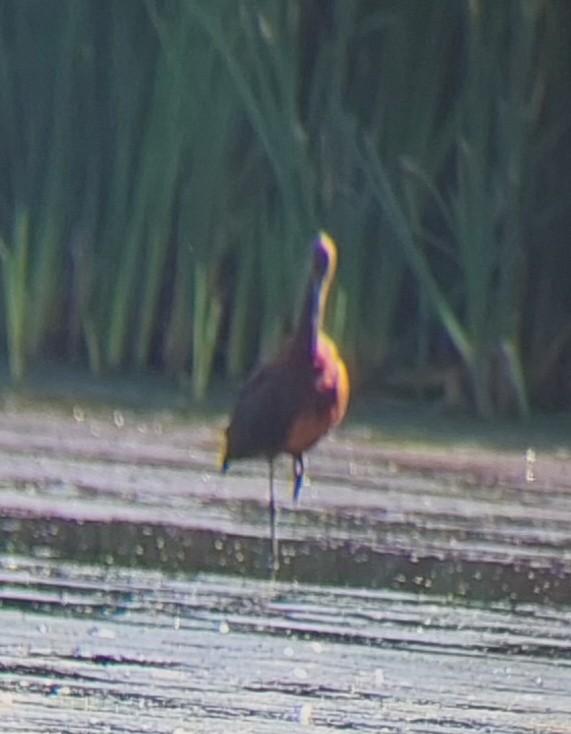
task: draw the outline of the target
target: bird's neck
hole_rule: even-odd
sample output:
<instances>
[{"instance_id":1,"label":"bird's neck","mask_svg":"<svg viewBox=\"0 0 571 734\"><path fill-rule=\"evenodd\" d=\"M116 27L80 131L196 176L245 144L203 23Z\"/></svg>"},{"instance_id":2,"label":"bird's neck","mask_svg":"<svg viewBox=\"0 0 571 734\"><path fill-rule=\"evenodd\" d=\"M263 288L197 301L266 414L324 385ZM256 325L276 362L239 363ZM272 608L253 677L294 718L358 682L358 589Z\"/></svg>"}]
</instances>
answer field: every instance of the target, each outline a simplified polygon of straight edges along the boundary
<instances>
[{"instance_id":1,"label":"bird's neck","mask_svg":"<svg viewBox=\"0 0 571 734\"><path fill-rule=\"evenodd\" d=\"M319 334L322 328L329 283L328 278L317 283L312 280L308 283L306 291L302 310L294 340L295 350L312 360L316 357Z\"/></svg>"}]
</instances>

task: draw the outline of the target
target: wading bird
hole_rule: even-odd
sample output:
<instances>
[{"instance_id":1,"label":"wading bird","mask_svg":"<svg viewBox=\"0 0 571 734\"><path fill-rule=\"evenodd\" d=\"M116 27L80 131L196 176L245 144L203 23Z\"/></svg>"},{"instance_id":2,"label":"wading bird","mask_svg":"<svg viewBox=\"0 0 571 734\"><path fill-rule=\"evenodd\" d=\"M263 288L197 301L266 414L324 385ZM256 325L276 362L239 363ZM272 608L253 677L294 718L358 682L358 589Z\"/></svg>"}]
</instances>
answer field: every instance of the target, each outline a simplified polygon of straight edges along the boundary
<instances>
[{"instance_id":1,"label":"wading bird","mask_svg":"<svg viewBox=\"0 0 571 734\"><path fill-rule=\"evenodd\" d=\"M312 264L301 314L294 335L279 355L252 375L243 388L224 436L221 457L221 469L226 472L232 459L265 457L269 464L269 507L271 540L272 572L278 569L278 551L276 529L276 504L274 488L274 458L282 452L293 456L293 500L298 501L304 478L304 453L333 427L340 423L346 411L349 395L349 381L346 368L333 341L323 332L322 327L328 291L336 270L337 254L335 243L327 234L321 232L312 244Z\"/></svg>"}]
</instances>

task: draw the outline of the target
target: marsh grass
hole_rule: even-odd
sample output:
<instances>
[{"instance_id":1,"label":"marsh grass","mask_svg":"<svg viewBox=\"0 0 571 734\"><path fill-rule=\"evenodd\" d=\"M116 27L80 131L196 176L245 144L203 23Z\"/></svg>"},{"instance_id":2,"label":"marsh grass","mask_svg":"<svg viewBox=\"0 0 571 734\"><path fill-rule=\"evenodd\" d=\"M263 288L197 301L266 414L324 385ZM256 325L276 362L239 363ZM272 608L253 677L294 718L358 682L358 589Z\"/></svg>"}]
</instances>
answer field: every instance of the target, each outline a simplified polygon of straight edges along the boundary
<instances>
[{"instance_id":1,"label":"marsh grass","mask_svg":"<svg viewBox=\"0 0 571 734\"><path fill-rule=\"evenodd\" d=\"M458 100L448 111L452 124L444 125L447 138L438 140L435 147L453 156L456 172L453 180L441 194L435 188L437 169L428 167L415 151L410 157L417 180L416 189L408 183L404 197L386 158L370 140L364 153L380 208L390 222L402 250L434 312L452 340L470 375L476 409L481 416L488 417L504 407L493 393L502 390L512 394L505 398L520 415L527 415L529 406L519 344L522 289L528 186L531 171L529 161L537 117L534 107L541 72L535 66L542 3L501 3L470 2L464 5L463 22L466 53ZM429 203L436 204L450 234L449 254L461 285L462 298L458 299L453 288L447 288L436 268L423 231L427 201L422 191L430 193ZM435 135L423 136L422 130L413 138L435 140ZM423 184L420 198L417 193L419 180ZM424 101L418 108L431 109ZM427 94L426 82L421 86Z\"/></svg>"},{"instance_id":2,"label":"marsh grass","mask_svg":"<svg viewBox=\"0 0 571 734\"><path fill-rule=\"evenodd\" d=\"M501 382L509 394L507 409L527 415L537 372L533 344L541 344L547 310L539 299L536 277L564 282L566 207L570 167L557 164L571 145L565 132L569 106L561 92L569 82L567 10L559 0L470 0L347 2L165 0L45 0L6 0L0 7L0 222L3 311L0 327L14 380L22 380L29 360L44 353L85 360L93 372L157 369L189 379L195 399L205 395L215 370L234 381L275 351L293 325L306 278L307 242L315 231L326 228L339 242L340 268L327 322L348 360L356 383L370 381L388 360L425 369L438 359L435 340L444 331L466 373L477 413L487 416L504 411ZM543 251L530 234L539 232L556 243ZM562 356L566 347L559 331L552 336ZM538 170L547 182L541 190L536 183ZM567 308L562 298L557 304L562 320Z\"/></svg>"}]
</instances>

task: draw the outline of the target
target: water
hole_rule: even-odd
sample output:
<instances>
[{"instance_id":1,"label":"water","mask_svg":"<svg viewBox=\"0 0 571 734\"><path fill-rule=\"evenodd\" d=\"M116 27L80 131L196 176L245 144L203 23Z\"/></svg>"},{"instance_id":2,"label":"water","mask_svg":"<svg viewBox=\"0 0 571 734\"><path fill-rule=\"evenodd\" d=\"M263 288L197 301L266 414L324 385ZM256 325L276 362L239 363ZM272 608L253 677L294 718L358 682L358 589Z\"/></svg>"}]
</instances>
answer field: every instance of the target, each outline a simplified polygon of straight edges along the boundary
<instances>
[{"instance_id":1,"label":"water","mask_svg":"<svg viewBox=\"0 0 571 734\"><path fill-rule=\"evenodd\" d=\"M117 411L95 415L71 410L67 413L22 411L0 415L0 731L13 732L285 732L304 726L326 731L568 733L571 720L571 476L564 459L539 454L530 481L524 455L474 452L404 454L382 448L350 432L325 442L311 459L311 481L297 509L289 501L289 463L284 464L279 477L281 566L277 581L267 579L268 535L265 467L259 463L240 464L224 478L212 470L217 431L210 425L181 423L169 416L128 417Z\"/></svg>"},{"instance_id":2,"label":"water","mask_svg":"<svg viewBox=\"0 0 571 734\"><path fill-rule=\"evenodd\" d=\"M570 612L548 606L523 605L516 613L503 604L477 608L404 592L312 587L206 575L189 579L169 577L162 573L118 568L104 572L98 567L47 561L36 563L15 557L2 560L1 702L3 731L124 732L289 731L304 722L325 731L450 732L565 732L571 720L571 644L569 640Z\"/></svg>"}]
</instances>

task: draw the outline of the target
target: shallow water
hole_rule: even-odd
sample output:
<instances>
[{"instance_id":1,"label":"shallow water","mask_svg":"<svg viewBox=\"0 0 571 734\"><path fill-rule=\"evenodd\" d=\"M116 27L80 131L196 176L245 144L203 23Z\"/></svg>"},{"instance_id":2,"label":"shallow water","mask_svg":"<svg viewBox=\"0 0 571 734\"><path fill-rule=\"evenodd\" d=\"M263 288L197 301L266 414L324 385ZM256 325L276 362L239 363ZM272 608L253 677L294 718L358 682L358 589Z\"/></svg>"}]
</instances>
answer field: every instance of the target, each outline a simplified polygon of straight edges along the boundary
<instances>
[{"instance_id":1,"label":"shallow water","mask_svg":"<svg viewBox=\"0 0 571 734\"><path fill-rule=\"evenodd\" d=\"M281 566L277 581L269 581L265 468L261 463L239 464L225 477L212 470L217 432L209 425L186 425L160 417L90 416L70 410L70 414L0 413L0 732L283 732L302 725L325 731L568 733L571 729L571 475L565 462L542 454L534 465L532 480L522 456L479 452L391 452L349 433L327 441L312 457L310 481L297 508L289 500L289 462L279 473Z\"/></svg>"},{"instance_id":2,"label":"shallow water","mask_svg":"<svg viewBox=\"0 0 571 734\"><path fill-rule=\"evenodd\" d=\"M112 570L11 557L2 559L0 662L2 731L123 732L289 731L302 722L325 731L448 732L568 732L571 719L571 645L569 638L570 614L562 609L524 605L516 612L501 604L477 609L411 593L316 587L205 575L187 579L169 577L159 572Z\"/></svg>"}]
</instances>

